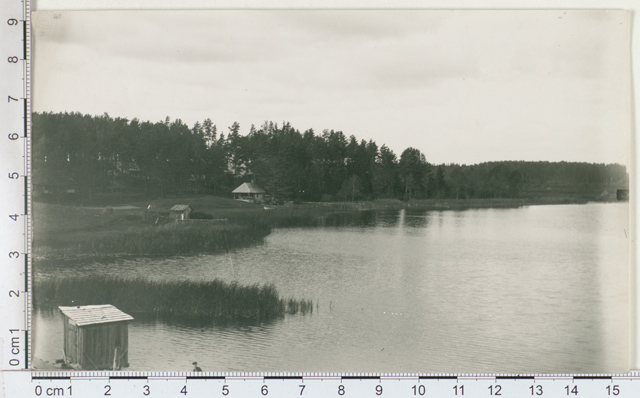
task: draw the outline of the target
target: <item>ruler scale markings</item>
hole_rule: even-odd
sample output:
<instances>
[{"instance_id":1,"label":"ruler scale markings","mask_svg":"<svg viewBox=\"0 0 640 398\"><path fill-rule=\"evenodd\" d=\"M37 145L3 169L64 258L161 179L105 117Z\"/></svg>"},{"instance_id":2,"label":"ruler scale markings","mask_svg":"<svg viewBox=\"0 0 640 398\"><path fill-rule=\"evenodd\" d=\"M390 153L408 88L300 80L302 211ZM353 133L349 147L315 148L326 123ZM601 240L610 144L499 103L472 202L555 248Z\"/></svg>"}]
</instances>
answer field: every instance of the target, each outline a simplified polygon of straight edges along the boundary
<instances>
[{"instance_id":1,"label":"ruler scale markings","mask_svg":"<svg viewBox=\"0 0 640 398\"><path fill-rule=\"evenodd\" d=\"M196 380L201 379L208 380L206 379L217 380L223 380L226 378L223 376L186 376L186 380Z\"/></svg>"},{"instance_id":2,"label":"ruler scale markings","mask_svg":"<svg viewBox=\"0 0 640 398\"><path fill-rule=\"evenodd\" d=\"M28 110L27 107L28 101L26 97L26 95L23 99L23 106L24 118L23 116L24 138L26 139L28 135L27 120L27 114Z\"/></svg>"},{"instance_id":3,"label":"ruler scale markings","mask_svg":"<svg viewBox=\"0 0 640 398\"><path fill-rule=\"evenodd\" d=\"M380 377L378 376L343 376L342 375L341 380L359 380L374 379L379 380Z\"/></svg>"},{"instance_id":4,"label":"ruler scale markings","mask_svg":"<svg viewBox=\"0 0 640 398\"><path fill-rule=\"evenodd\" d=\"M32 380L71 380L71 377L69 376L55 376L51 375L53 376L32 376Z\"/></svg>"},{"instance_id":5,"label":"ruler scale markings","mask_svg":"<svg viewBox=\"0 0 640 398\"><path fill-rule=\"evenodd\" d=\"M535 376L529 375L521 375L509 376L505 375L501 376L499 375L495 377L498 380L508 379L525 380L534 380L535 378Z\"/></svg>"},{"instance_id":6,"label":"ruler scale markings","mask_svg":"<svg viewBox=\"0 0 640 398\"><path fill-rule=\"evenodd\" d=\"M464 391L461 384L452 383L441 385L437 376L422 388L413 389L415 380L405 377L394 377L387 375L378 375L384 382L378 387L366 383L371 374L356 376L349 374L350 378L344 380L343 394L336 394L347 396L394 396L453 397L479 398L489 396L537 396L534 391L541 391L541 396L552 398L572 396L584 396L586 389L590 389L586 396L591 397L599 397L618 396L623 397L640 396L640 378L630 375L623 380L616 380L616 385L602 384L603 380L594 379L581 375L546 378L541 375L537 377L545 380L533 390L530 384L530 376L523 378L514 378L503 375L495 375L494 379L510 377L513 382L499 385L491 385L487 393L486 382L490 379L485 375L460 377L464 382ZM208 379L220 383L232 381L229 385L228 394L245 398L259 398L264 396L297 397L304 391L303 395L311 398L337 395L332 392L333 387L310 383L305 385L306 389L301 389L299 377L282 379L282 383L265 385L264 389L258 388L259 384L249 384L261 381L255 377L231 377L224 382L222 377L190 375L185 378L173 378L166 375L146 379L151 387L151 394L171 391L178 396L180 389L184 388L188 396L211 396L213 385L206 383ZM39 391L62 391L54 389L73 387L74 395L86 396L101 390L100 397L105 391L125 398L140 396L144 386L135 380L145 380L145 378L132 375L115 375L109 378L101 377L105 372L88 372L94 377L72 377L49 373L33 377L33 381L37 382ZM566 389L565 382L576 376L581 376L574 394L572 385L570 390ZM102 390L103 384L93 384L98 381L110 385L111 379L120 380L106 390ZM312 380L317 383L325 381L338 381L334 378L316 378ZM450 390L450 384L459 386L456 392ZM265 374L264 379L272 380L276 376ZM59 384L65 380L69 380L69 384ZM164 384L150 384L164 381ZM186 382L191 379L188 389Z\"/></svg>"},{"instance_id":7,"label":"ruler scale markings","mask_svg":"<svg viewBox=\"0 0 640 398\"><path fill-rule=\"evenodd\" d=\"M458 379L458 376L439 376L423 375L418 377L418 379L422 380L424 379L428 380L429 379L454 379L452 380Z\"/></svg>"},{"instance_id":8,"label":"ruler scale markings","mask_svg":"<svg viewBox=\"0 0 640 398\"><path fill-rule=\"evenodd\" d=\"M301 376L265 376L264 379L267 380L290 380L294 379L299 380L303 380L303 377Z\"/></svg>"},{"instance_id":9,"label":"ruler scale markings","mask_svg":"<svg viewBox=\"0 0 640 398\"><path fill-rule=\"evenodd\" d=\"M26 216L28 213L28 208L29 196L27 195L28 189L28 176L26 175L24 175L24 187L25 191L24 198L24 215Z\"/></svg>"},{"instance_id":10,"label":"ruler scale markings","mask_svg":"<svg viewBox=\"0 0 640 398\"><path fill-rule=\"evenodd\" d=\"M30 255L31 249L30 213L30 202L31 194L30 190L31 154L30 150L31 146L30 136L31 106L30 100L31 96L31 6L30 0L23 0L23 43L24 69L24 146L26 155L24 168L25 216L26 245L25 266L25 290L26 308L31 311L31 273L30 260L33 261ZM28 312L26 319L25 332L26 337L25 352L25 367L28 369L31 365L31 341L29 337L31 334L31 312Z\"/></svg>"},{"instance_id":11,"label":"ruler scale markings","mask_svg":"<svg viewBox=\"0 0 640 398\"><path fill-rule=\"evenodd\" d=\"M577 375L572 377L575 380L582 380L584 379L589 380L608 379L612 379L612 376L606 376L604 375L594 376Z\"/></svg>"},{"instance_id":12,"label":"ruler scale markings","mask_svg":"<svg viewBox=\"0 0 640 398\"><path fill-rule=\"evenodd\" d=\"M146 376L110 376L109 379L112 380L120 380L139 379L143 379L147 380L149 378Z\"/></svg>"},{"instance_id":13,"label":"ruler scale markings","mask_svg":"<svg viewBox=\"0 0 640 398\"><path fill-rule=\"evenodd\" d=\"M23 60L27 61L27 20L23 18Z\"/></svg>"},{"instance_id":14,"label":"ruler scale markings","mask_svg":"<svg viewBox=\"0 0 640 398\"><path fill-rule=\"evenodd\" d=\"M28 345L29 339L29 331L27 330L24 331L25 337L25 343L24 347L25 357L25 369L29 370L29 343Z\"/></svg>"}]
</instances>

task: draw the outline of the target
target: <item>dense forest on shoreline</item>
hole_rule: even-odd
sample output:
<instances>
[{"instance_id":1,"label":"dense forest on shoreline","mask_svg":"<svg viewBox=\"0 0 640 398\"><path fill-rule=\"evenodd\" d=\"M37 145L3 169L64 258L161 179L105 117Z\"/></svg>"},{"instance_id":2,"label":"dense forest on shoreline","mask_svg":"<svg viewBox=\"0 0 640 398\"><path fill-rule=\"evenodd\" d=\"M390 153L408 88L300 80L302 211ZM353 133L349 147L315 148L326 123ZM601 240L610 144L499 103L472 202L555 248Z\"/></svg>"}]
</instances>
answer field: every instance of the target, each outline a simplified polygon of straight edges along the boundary
<instances>
[{"instance_id":1,"label":"dense forest on shoreline","mask_svg":"<svg viewBox=\"0 0 640 398\"><path fill-rule=\"evenodd\" d=\"M452 198L458 199L499 198L526 198L566 196L588 200L608 198L618 189L628 187L628 176L625 166L617 164L512 161L488 162L475 165L431 164L419 149L407 148L398 156L384 144L357 139L340 131L326 130L318 134L311 129L301 132L288 123L265 122L261 127L251 126L247 135L241 134L239 124L235 123L222 133L210 118L189 127L179 119L153 122L71 113L33 113L32 159L34 194L37 198L61 201L74 200L89 201L102 193L139 194L145 196L208 194L227 196L242 182L253 181L262 186L274 201L351 201L387 198L402 199Z\"/></svg>"}]
</instances>

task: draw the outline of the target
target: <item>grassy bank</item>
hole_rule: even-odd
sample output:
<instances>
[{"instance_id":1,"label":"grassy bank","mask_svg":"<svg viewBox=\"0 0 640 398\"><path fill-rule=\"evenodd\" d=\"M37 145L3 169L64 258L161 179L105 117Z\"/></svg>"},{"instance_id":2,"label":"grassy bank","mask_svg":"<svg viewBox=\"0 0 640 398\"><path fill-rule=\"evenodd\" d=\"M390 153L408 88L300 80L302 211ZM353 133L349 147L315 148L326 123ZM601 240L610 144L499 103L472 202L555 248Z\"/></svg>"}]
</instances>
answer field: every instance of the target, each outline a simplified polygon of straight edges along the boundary
<instances>
[{"instance_id":1,"label":"grassy bank","mask_svg":"<svg viewBox=\"0 0 640 398\"><path fill-rule=\"evenodd\" d=\"M107 211L103 208L57 205L35 202L34 207L34 253L38 256L74 256L124 254L129 255L177 255L222 252L254 244L262 241L271 231L270 225L265 222L247 220L242 223L211 220L187 222L168 222L161 224L146 223L143 221L144 207L130 205L125 208Z\"/></svg>"},{"instance_id":2,"label":"grassy bank","mask_svg":"<svg viewBox=\"0 0 640 398\"><path fill-rule=\"evenodd\" d=\"M89 240L84 243L85 247L80 247L80 251L87 251L95 253L107 253L146 254L174 255L219 252L260 242L270 232L270 228L265 224L257 224L249 225L181 222L148 227L102 238Z\"/></svg>"},{"instance_id":3,"label":"grassy bank","mask_svg":"<svg viewBox=\"0 0 640 398\"><path fill-rule=\"evenodd\" d=\"M311 313L313 309L312 300L282 299L274 285L259 285L243 286L236 283L227 283L219 280L209 281L151 281L138 278L106 277L78 277L38 281L34 287L34 305L46 308L61 306L78 305L111 304L130 314L150 314L163 317L181 317L216 320L229 320L243 318L266 320L280 317L286 314L304 314Z\"/></svg>"},{"instance_id":4,"label":"grassy bank","mask_svg":"<svg viewBox=\"0 0 640 398\"><path fill-rule=\"evenodd\" d=\"M222 252L235 248L251 245L262 241L264 237L270 233L270 228L266 223L240 224L205 222L198 223L192 222L181 222L154 226L147 226L109 233L108 229L95 233L78 234L74 233L56 236L38 237L35 245L36 253L40 255L57 254L77 254L81 253L102 254L165 255L175 255Z\"/></svg>"},{"instance_id":5,"label":"grassy bank","mask_svg":"<svg viewBox=\"0 0 640 398\"><path fill-rule=\"evenodd\" d=\"M34 253L39 256L73 256L123 254L134 255L158 254L163 255L177 255L220 252L255 244L269 234L272 228L309 227L321 225L328 218L365 210L391 210L410 209L418 211L437 210L459 210L479 208L512 208L531 205L586 203L582 198L565 196L516 199L434 199L403 201L393 199L353 202L304 203L299 205L276 206L267 210L261 205L247 203L225 198L206 196L166 198L149 201L129 203L124 207L107 211L103 208L70 206L39 203L34 203ZM168 213L168 209L176 203L190 204L197 212L214 220L195 222L168 223L163 225L151 225L143 222L143 211L150 202Z\"/></svg>"}]
</instances>

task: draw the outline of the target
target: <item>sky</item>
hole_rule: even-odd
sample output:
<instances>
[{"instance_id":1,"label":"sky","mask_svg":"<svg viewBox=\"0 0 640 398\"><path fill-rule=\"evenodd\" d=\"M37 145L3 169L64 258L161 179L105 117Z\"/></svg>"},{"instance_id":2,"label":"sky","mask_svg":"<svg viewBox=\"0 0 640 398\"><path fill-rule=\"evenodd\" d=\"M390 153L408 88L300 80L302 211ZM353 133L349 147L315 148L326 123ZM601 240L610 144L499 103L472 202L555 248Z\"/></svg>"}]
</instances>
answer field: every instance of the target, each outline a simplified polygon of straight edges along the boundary
<instances>
[{"instance_id":1,"label":"sky","mask_svg":"<svg viewBox=\"0 0 640 398\"><path fill-rule=\"evenodd\" d=\"M154 121L179 118L190 125L210 117L224 134L236 120L246 135L252 123L259 127L264 121L287 122L302 132L312 127L317 134L328 128L388 146L399 156L408 146L421 150L429 162L470 164L501 160L579 161L629 164L631 116L630 38L629 14L623 11L581 10L457 11L242 11L187 11L37 12L33 14L33 84L32 103L34 111L75 112Z\"/></svg>"}]
</instances>

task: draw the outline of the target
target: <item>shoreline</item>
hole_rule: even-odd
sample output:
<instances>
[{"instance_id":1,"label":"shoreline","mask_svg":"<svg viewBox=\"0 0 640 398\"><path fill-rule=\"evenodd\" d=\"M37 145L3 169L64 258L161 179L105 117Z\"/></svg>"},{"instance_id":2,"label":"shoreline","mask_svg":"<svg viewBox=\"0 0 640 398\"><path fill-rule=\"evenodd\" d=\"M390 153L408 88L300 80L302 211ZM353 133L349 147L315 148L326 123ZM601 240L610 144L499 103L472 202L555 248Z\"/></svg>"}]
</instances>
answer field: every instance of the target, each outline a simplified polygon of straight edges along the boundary
<instances>
[{"instance_id":1,"label":"shoreline","mask_svg":"<svg viewBox=\"0 0 640 398\"><path fill-rule=\"evenodd\" d=\"M398 211L404 209L415 211L458 211L480 209L512 209L527 206L562 205L582 205L592 203L622 203L615 201L589 201L584 198L558 198L528 199L434 199L405 201L384 199L372 201L346 202L307 202L295 205L273 207L268 209L255 205L250 208L228 211L217 209L216 216L224 216L229 221L222 225L204 222L187 222L169 223L159 226L143 225L135 221L140 215L140 210L121 210L118 215L105 215L101 208L93 208L66 206L65 210L71 222L76 218L82 218L85 224L75 230L58 227L49 231L38 229L39 222L35 223L34 261L77 261L94 259L181 256L189 256L229 252L234 250L259 244L275 229L307 227L319 227L321 219L331 216L366 211ZM37 203L45 211L54 212L47 204ZM87 217L86 213L93 214L93 218Z\"/></svg>"}]
</instances>

